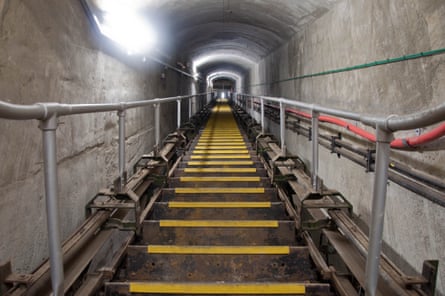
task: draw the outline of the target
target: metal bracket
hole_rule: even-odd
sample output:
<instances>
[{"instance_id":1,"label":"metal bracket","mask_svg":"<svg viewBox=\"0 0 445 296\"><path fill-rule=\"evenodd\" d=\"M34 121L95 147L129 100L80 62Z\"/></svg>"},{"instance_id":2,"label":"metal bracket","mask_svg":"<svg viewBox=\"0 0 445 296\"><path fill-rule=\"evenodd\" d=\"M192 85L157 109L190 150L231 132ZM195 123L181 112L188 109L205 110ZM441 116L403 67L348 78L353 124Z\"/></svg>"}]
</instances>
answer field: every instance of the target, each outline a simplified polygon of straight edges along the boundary
<instances>
[{"instance_id":1,"label":"metal bracket","mask_svg":"<svg viewBox=\"0 0 445 296\"><path fill-rule=\"evenodd\" d=\"M341 147L340 146L336 144L336 140L341 140L342 138L342 134L340 133L339 132L337 136L331 136L330 148L330 152L332 153L336 153L339 159L341 156L341 154L337 152L335 152L335 148Z\"/></svg>"},{"instance_id":2,"label":"metal bracket","mask_svg":"<svg viewBox=\"0 0 445 296\"><path fill-rule=\"evenodd\" d=\"M374 156L376 152L376 150L374 149L367 149L365 159L366 157L366 173L374 171L372 167L374 164L375 163Z\"/></svg>"},{"instance_id":3,"label":"metal bracket","mask_svg":"<svg viewBox=\"0 0 445 296\"><path fill-rule=\"evenodd\" d=\"M346 209L350 217L352 217L353 211L353 206L340 192L336 191L326 191L322 192L313 192L309 193L306 197L302 199L301 203L300 212L300 217L303 217L303 210L308 209L323 209L334 210ZM316 230L330 226L332 225L330 217L325 219L314 221L302 221L301 224L303 230ZM321 200L326 197L330 197L330 200L323 201Z\"/></svg>"},{"instance_id":4,"label":"metal bracket","mask_svg":"<svg viewBox=\"0 0 445 296\"><path fill-rule=\"evenodd\" d=\"M437 260L427 260L423 262L422 275L427 281L427 283L425 283L421 284L421 290L425 292L427 296L434 296L435 294L435 290L437 282L438 268L439 261Z\"/></svg>"},{"instance_id":5,"label":"metal bracket","mask_svg":"<svg viewBox=\"0 0 445 296\"><path fill-rule=\"evenodd\" d=\"M106 224L105 224L104 228L116 228L122 231L135 231L137 228L135 221L131 221L118 219L114 218L109 218L111 219L108 219Z\"/></svg>"}]
</instances>

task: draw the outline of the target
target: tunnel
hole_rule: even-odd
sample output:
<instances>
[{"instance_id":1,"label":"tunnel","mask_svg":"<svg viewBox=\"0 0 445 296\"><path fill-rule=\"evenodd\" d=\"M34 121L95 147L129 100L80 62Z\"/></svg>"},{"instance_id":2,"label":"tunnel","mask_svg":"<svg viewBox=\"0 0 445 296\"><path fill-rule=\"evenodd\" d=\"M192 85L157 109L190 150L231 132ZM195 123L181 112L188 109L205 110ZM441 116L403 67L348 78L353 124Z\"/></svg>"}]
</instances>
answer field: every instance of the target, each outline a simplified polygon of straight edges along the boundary
<instances>
[{"instance_id":1,"label":"tunnel","mask_svg":"<svg viewBox=\"0 0 445 296\"><path fill-rule=\"evenodd\" d=\"M117 0L0 0L0 291L0 295L426 295L445 295L445 2L441 0Z\"/></svg>"}]
</instances>

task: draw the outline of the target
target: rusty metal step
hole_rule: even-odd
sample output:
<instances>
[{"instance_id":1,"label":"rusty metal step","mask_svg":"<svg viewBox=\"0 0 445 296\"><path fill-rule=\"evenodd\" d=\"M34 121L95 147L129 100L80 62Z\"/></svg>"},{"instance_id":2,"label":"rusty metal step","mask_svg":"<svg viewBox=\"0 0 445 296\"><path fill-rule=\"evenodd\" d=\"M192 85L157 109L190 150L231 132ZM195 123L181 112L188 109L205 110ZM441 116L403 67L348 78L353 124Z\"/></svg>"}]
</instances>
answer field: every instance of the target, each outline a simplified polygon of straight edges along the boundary
<instances>
[{"instance_id":1,"label":"rusty metal step","mask_svg":"<svg viewBox=\"0 0 445 296\"><path fill-rule=\"evenodd\" d=\"M235 176L239 175L246 176L254 176L267 177L267 172L264 168L258 169L260 168L240 167L231 167L227 168L219 167L215 166L215 167L204 168L196 167L190 167L178 169L174 170L174 177L187 176L206 176L210 175L217 176Z\"/></svg>"},{"instance_id":2,"label":"rusty metal step","mask_svg":"<svg viewBox=\"0 0 445 296\"><path fill-rule=\"evenodd\" d=\"M168 183L169 187L184 188L188 187L193 188L197 187L201 188L207 187L220 188L224 187L228 192L231 188L229 187L245 188L270 187L271 183L269 178L254 176L208 176L190 176L174 177L169 179ZM239 191L242 193L242 190Z\"/></svg>"},{"instance_id":3,"label":"rusty metal step","mask_svg":"<svg viewBox=\"0 0 445 296\"><path fill-rule=\"evenodd\" d=\"M207 223L202 223L202 220L186 220L189 225L176 223L164 222L172 220L148 220L143 222L142 243L159 244L201 245L295 245L295 227L294 222L288 221L254 220L240 220L236 221L228 220L221 221L209 220L203 220ZM233 221L233 225L229 225L229 221ZM246 223L256 221L250 224Z\"/></svg>"},{"instance_id":4,"label":"rusty metal step","mask_svg":"<svg viewBox=\"0 0 445 296\"><path fill-rule=\"evenodd\" d=\"M267 220L274 220L287 218L284 204L280 202L194 202L186 201L184 202L163 202L155 203L153 211L149 218L153 220L168 219L174 219L180 217L183 219L213 219L218 220L223 219L236 220L250 220L254 219Z\"/></svg>"},{"instance_id":5,"label":"rusty metal step","mask_svg":"<svg viewBox=\"0 0 445 296\"><path fill-rule=\"evenodd\" d=\"M150 249L151 246L128 246L127 251L127 268L128 280L137 281L149 279L155 281L203 281L240 282L269 281L279 282L298 281L310 281L316 278L314 271L309 259L309 252L307 247L258 246L166 246L160 245Z\"/></svg>"},{"instance_id":6,"label":"rusty metal step","mask_svg":"<svg viewBox=\"0 0 445 296\"><path fill-rule=\"evenodd\" d=\"M228 296L233 295L258 295L281 296L294 296L298 295L315 296L326 296L333 295L330 291L330 286L326 284L302 282L280 283L272 282L251 282L245 283L227 282L223 283L218 281L214 282L178 282L168 281L164 282L146 281L140 281L136 282L131 282L117 283L113 282L105 284L105 294L114 296L135 295L167 296L172 295L196 295L205 296L224 295Z\"/></svg>"},{"instance_id":7,"label":"rusty metal step","mask_svg":"<svg viewBox=\"0 0 445 296\"><path fill-rule=\"evenodd\" d=\"M242 193L244 194L236 193L215 193L211 194L207 193L199 193L189 194L177 193L176 188L167 188L162 190L162 195L160 201L279 201L277 194L276 188L264 188L264 193Z\"/></svg>"}]
</instances>

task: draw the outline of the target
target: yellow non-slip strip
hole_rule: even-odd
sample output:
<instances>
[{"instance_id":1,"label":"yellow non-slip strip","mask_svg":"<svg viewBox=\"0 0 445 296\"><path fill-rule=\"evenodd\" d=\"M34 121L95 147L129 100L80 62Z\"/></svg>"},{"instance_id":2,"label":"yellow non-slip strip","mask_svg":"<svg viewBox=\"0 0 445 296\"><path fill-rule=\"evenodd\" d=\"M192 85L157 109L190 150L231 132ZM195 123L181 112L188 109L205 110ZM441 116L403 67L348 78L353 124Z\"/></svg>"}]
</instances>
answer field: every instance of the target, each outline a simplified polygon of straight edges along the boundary
<instances>
[{"instance_id":1,"label":"yellow non-slip strip","mask_svg":"<svg viewBox=\"0 0 445 296\"><path fill-rule=\"evenodd\" d=\"M180 177L180 181L183 182L258 182L260 181L260 177L252 176L246 176L248 177L240 176L232 176L228 177L214 176L208 176L204 177Z\"/></svg>"},{"instance_id":2,"label":"yellow non-slip strip","mask_svg":"<svg viewBox=\"0 0 445 296\"><path fill-rule=\"evenodd\" d=\"M199 139L200 143L202 141L211 141L220 140L227 141L231 141L236 140L241 141L245 140L241 137L229 137L221 136L217 136L215 137L200 137Z\"/></svg>"},{"instance_id":3,"label":"yellow non-slip strip","mask_svg":"<svg viewBox=\"0 0 445 296\"><path fill-rule=\"evenodd\" d=\"M271 208L271 202L190 202L172 201L168 203L168 208Z\"/></svg>"},{"instance_id":4,"label":"yellow non-slip strip","mask_svg":"<svg viewBox=\"0 0 445 296\"><path fill-rule=\"evenodd\" d=\"M220 255L239 254L246 255L250 254L273 255L285 255L290 253L290 249L289 246L194 246L186 245L188 246L166 245L149 245L147 248L147 252L153 254L211 254Z\"/></svg>"},{"instance_id":5,"label":"yellow non-slip strip","mask_svg":"<svg viewBox=\"0 0 445 296\"><path fill-rule=\"evenodd\" d=\"M232 168L222 167L213 167L211 168L184 168L184 172L189 173L254 173L258 170L255 168L241 168L237 167Z\"/></svg>"},{"instance_id":6,"label":"yellow non-slip strip","mask_svg":"<svg viewBox=\"0 0 445 296\"><path fill-rule=\"evenodd\" d=\"M246 154L250 152L246 149L233 149L215 150L211 150L199 149L195 148L195 149L193 152L193 154L241 154L245 153Z\"/></svg>"},{"instance_id":7,"label":"yellow non-slip strip","mask_svg":"<svg viewBox=\"0 0 445 296\"><path fill-rule=\"evenodd\" d=\"M216 132L201 133L200 136L209 137L218 136L223 137L221 136L228 137L226 136L233 137L240 137L242 136L241 133L237 132L218 132L214 131Z\"/></svg>"},{"instance_id":8,"label":"yellow non-slip strip","mask_svg":"<svg viewBox=\"0 0 445 296\"><path fill-rule=\"evenodd\" d=\"M190 161L189 160L188 165L194 166L207 165L253 165L253 161Z\"/></svg>"},{"instance_id":9,"label":"yellow non-slip strip","mask_svg":"<svg viewBox=\"0 0 445 296\"><path fill-rule=\"evenodd\" d=\"M245 144L233 145L231 144L226 146L222 145L199 145L195 146L195 149L200 150L198 149L205 150L219 150L228 149L226 150L234 149L238 150L239 149L247 149L247 148Z\"/></svg>"},{"instance_id":10,"label":"yellow non-slip strip","mask_svg":"<svg viewBox=\"0 0 445 296\"><path fill-rule=\"evenodd\" d=\"M252 157L248 154L244 155L236 155L228 154L230 155L216 154L204 154L202 155L193 155L192 154L191 159L201 159L205 160L216 159L249 159Z\"/></svg>"},{"instance_id":11,"label":"yellow non-slip strip","mask_svg":"<svg viewBox=\"0 0 445 296\"><path fill-rule=\"evenodd\" d=\"M259 228L257 227L266 228L279 228L279 222L271 220L160 220L159 222L160 227L209 227L232 228Z\"/></svg>"},{"instance_id":12,"label":"yellow non-slip strip","mask_svg":"<svg viewBox=\"0 0 445 296\"><path fill-rule=\"evenodd\" d=\"M265 192L264 188L258 187L242 187L238 188L230 187L232 188L218 187L201 187L197 188L189 187L191 188L185 187L183 188L175 188L175 193L180 194L204 194L202 193L209 194L214 193L216 194L220 193L225 194L223 193L238 194L254 194L256 193L260 194Z\"/></svg>"},{"instance_id":13,"label":"yellow non-slip strip","mask_svg":"<svg viewBox=\"0 0 445 296\"><path fill-rule=\"evenodd\" d=\"M220 145L224 146L235 145L240 145L245 144L244 140L229 140L231 141L223 140L201 140L197 142L198 147L200 145Z\"/></svg>"},{"instance_id":14,"label":"yellow non-slip strip","mask_svg":"<svg viewBox=\"0 0 445 296\"><path fill-rule=\"evenodd\" d=\"M294 294L304 295L306 291L305 285L300 283L224 283L220 282L210 283L198 283L156 282L129 282L129 293L149 293L172 294L185 294L189 295L194 294L212 294L221 295L225 294L244 295L255 295Z\"/></svg>"},{"instance_id":15,"label":"yellow non-slip strip","mask_svg":"<svg viewBox=\"0 0 445 296\"><path fill-rule=\"evenodd\" d=\"M202 135L210 136L217 135L223 135L225 136L230 135L241 136L241 134L239 130L217 130L213 129L215 130L205 130L199 134Z\"/></svg>"}]
</instances>

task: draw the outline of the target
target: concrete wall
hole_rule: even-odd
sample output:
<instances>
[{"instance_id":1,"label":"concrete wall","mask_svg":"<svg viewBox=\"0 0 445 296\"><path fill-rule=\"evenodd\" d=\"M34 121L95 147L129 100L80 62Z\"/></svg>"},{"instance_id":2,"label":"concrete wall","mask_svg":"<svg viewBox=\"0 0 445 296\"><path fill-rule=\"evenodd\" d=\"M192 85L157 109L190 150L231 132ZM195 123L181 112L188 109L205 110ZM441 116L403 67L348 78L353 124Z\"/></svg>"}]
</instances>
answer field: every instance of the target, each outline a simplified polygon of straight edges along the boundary
<instances>
[{"instance_id":1,"label":"concrete wall","mask_svg":"<svg viewBox=\"0 0 445 296\"><path fill-rule=\"evenodd\" d=\"M441 0L345 0L324 16L308 26L282 47L260 62L260 82L272 81L375 61L445 47L445 2ZM285 97L358 112L382 115L410 113L443 103L445 96L445 54L430 57L355 71L286 82L265 86L251 88L254 93ZM423 259L440 259L438 290L445 293L445 230L445 209L391 182L388 187L388 196L384 234L387 253L406 270L421 270ZM373 173L365 173L364 169L345 159L340 159L321 148L320 173L328 187L339 189L352 202L359 218L367 224L370 220L370 214ZM445 180L445 150L436 152L393 153L392 157ZM305 139L288 132L288 150L301 156L309 163L310 157L310 143ZM415 135L414 131L406 131L396 136ZM270 129L277 132L277 127L270 123Z\"/></svg>"},{"instance_id":2,"label":"concrete wall","mask_svg":"<svg viewBox=\"0 0 445 296\"><path fill-rule=\"evenodd\" d=\"M181 77L168 70L165 86L159 83L161 71L165 70L157 64L121 58L108 46L103 44L92 30L79 1L63 0L52 0L12 1L0 0L0 99L11 103L24 104L46 101L69 103L95 103L137 100L148 98L176 95L179 88L183 88L178 82ZM36 121L19 122L0 119L0 192L0 262L11 260L15 272L31 272L48 256L44 193L43 188L41 134ZM65 239L84 220L84 205L101 188L108 186L117 175L117 116L114 112L92 115L80 115L62 118L57 132L61 228ZM154 143L153 111L151 107L127 112L127 159L129 164L134 163L139 155L151 151ZM162 107L162 135L176 128L176 103L169 107Z\"/></svg>"}]
</instances>

